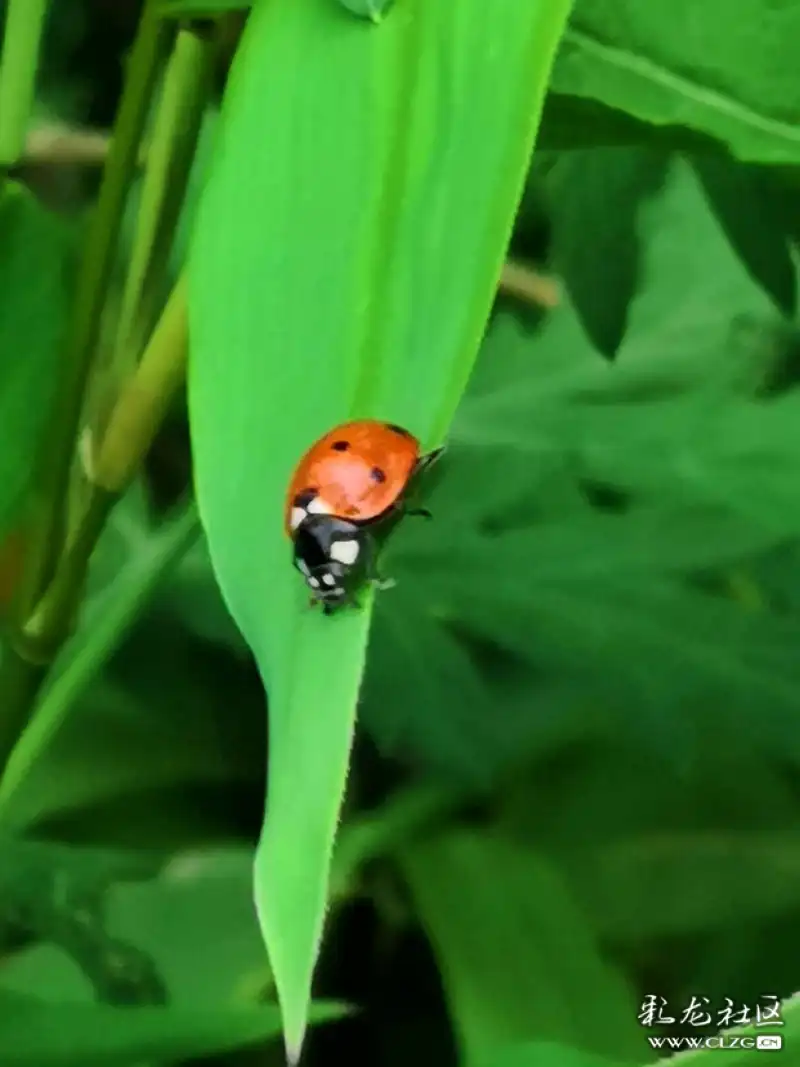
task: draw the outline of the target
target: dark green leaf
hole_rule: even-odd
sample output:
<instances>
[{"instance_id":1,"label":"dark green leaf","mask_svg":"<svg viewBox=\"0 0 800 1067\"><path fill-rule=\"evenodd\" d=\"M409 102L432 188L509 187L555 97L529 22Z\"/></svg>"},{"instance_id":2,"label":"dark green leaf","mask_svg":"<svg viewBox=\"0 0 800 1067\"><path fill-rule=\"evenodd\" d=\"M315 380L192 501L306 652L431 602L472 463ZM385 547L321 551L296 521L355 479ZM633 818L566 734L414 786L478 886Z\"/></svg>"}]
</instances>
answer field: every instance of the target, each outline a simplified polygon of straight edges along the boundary
<instances>
[{"instance_id":1,"label":"dark green leaf","mask_svg":"<svg viewBox=\"0 0 800 1067\"><path fill-rule=\"evenodd\" d=\"M569 292L576 311L590 339L601 353L610 358L615 355L626 330L629 306L638 288L641 264L638 220L640 205L659 191L667 175L668 156L661 151L634 148L578 151L563 154L547 175L547 185L553 221L553 261Z\"/></svg>"},{"instance_id":2,"label":"dark green leaf","mask_svg":"<svg viewBox=\"0 0 800 1067\"><path fill-rule=\"evenodd\" d=\"M407 848L399 858L421 919L435 950L466 1064L490 1063L486 1056L500 1044L541 1039L635 1062L645 1058L647 1047L637 1024L634 1005L619 976L603 960L591 934L559 874L545 859L508 841L485 834L461 832L440 836Z\"/></svg>"},{"instance_id":3,"label":"dark green leaf","mask_svg":"<svg viewBox=\"0 0 800 1067\"><path fill-rule=\"evenodd\" d=\"M637 118L621 108L608 106L598 99L552 91L548 96L543 114L539 143L542 149L557 151L571 151L576 149L641 146L645 145L666 150L695 149L699 147L722 150L719 143L683 126L658 126Z\"/></svg>"},{"instance_id":4,"label":"dark green leaf","mask_svg":"<svg viewBox=\"0 0 800 1067\"><path fill-rule=\"evenodd\" d=\"M553 91L603 103L661 127L685 126L728 144L734 155L743 160L776 163L797 162L800 157L800 134L796 120L800 105L793 43L800 32L800 8L794 3L765 4L762 0L741 0L732 19L727 0L709 0L699 8L693 0L578 0L553 73Z\"/></svg>"},{"instance_id":5,"label":"dark green leaf","mask_svg":"<svg viewBox=\"0 0 800 1067\"><path fill-rule=\"evenodd\" d=\"M29 489L41 434L47 422L56 378L61 333L67 304L67 257L70 245L63 223L46 212L25 189L7 181L0 195L0 423L3 435L0 453L0 535L6 532L15 517L24 493Z\"/></svg>"},{"instance_id":6,"label":"dark green leaf","mask_svg":"<svg viewBox=\"0 0 800 1067\"><path fill-rule=\"evenodd\" d=\"M222 652L192 639L169 618L151 613L83 694L76 698L73 709L45 752L30 768L5 817L15 826L27 826L110 802L137 792L213 783L232 785L243 780L258 781L263 767L262 739L247 730L264 713L256 673L242 675ZM236 718L229 714L232 700L237 706Z\"/></svg>"},{"instance_id":7,"label":"dark green leaf","mask_svg":"<svg viewBox=\"0 0 800 1067\"><path fill-rule=\"evenodd\" d=\"M248 647L227 608L220 592L211 563L205 538L201 535L197 541L185 554L182 560L167 577L158 598L159 607L194 634L207 641L224 647L243 659L250 655Z\"/></svg>"},{"instance_id":8,"label":"dark green leaf","mask_svg":"<svg viewBox=\"0 0 800 1067\"><path fill-rule=\"evenodd\" d=\"M120 552L129 554L125 564L118 569L106 586L94 576L96 595L88 599L80 625L74 637L67 643L47 680L36 715L30 723L15 749L0 786L0 807L9 823L35 817L39 812L37 792L24 794L35 773L32 768L44 755L75 706L110 654L130 627L165 573L176 563L198 535L199 529L195 509L191 506L175 514L156 530L134 530L135 545L126 549L115 541L113 525L107 532L109 555L113 558ZM111 562L98 550L97 562L100 570Z\"/></svg>"},{"instance_id":9,"label":"dark green leaf","mask_svg":"<svg viewBox=\"0 0 800 1067\"><path fill-rule=\"evenodd\" d=\"M2 989L0 993L0 1059L5 1067L137 1067L143 1061L163 1061L205 1056L280 1037L281 1030L280 1015L277 1005L245 1008L115 1008L104 1005L69 1001L58 1004ZM338 1007L318 1005L312 1009L311 1019L320 1022L338 1017L342 1012Z\"/></svg>"},{"instance_id":10,"label":"dark green leaf","mask_svg":"<svg viewBox=\"0 0 800 1067\"><path fill-rule=\"evenodd\" d=\"M563 1044L541 1041L502 1045L475 1060L473 1067L619 1067L620 1061L615 1061Z\"/></svg>"},{"instance_id":11,"label":"dark green leaf","mask_svg":"<svg viewBox=\"0 0 800 1067\"><path fill-rule=\"evenodd\" d=\"M755 281L764 287L782 312L793 316L797 303L797 272L791 253L789 241L782 225L777 205L762 181L757 170L724 158L707 155L695 155L692 161L710 205L734 248Z\"/></svg>"},{"instance_id":12,"label":"dark green leaf","mask_svg":"<svg viewBox=\"0 0 800 1067\"><path fill-rule=\"evenodd\" d=\"M525 331L510 315L497 315L488 331L477 367L453 433L476 443L503 442L518 448L526 443L536 449L564 448L601 451L620 418L660 444L656 450L642 450L643 441L631 439L626 446L631 461L643 465L659 458L665 441L676 432L670 412L630 401L667 401L692 391L696 407L676 407L676 417L696 437L692 420L701 423L719 407L716 395L701 408L703 393L750 392L763 379L762 350L753 351L752 332L733 329L740 321L778 322L770 300L748 274L708 207L694 172L682 158L675 157L662 194L644 205L640 213L644 285L630 307L628 328L613 371L598 359L569 300L549 315L540 332ZM609 200L606 211L625 210L624 202ZM592 409L575 401L592 401Z\"/></svg>"},{"instance_id":13,"label":"dark green leaf","mask_svg":"<svg viewBox=\"0 0 800 1067\"><path fill-rule=\"evenodd\" d=\"M567 841L558 853L576 897L598 930L612 939L638 942L653 937L690 934L697 936L715 929L725 930L754 920L761 921L794 907L800 891L800 850L792 830L781 833L649 833L637 838L606 842L601 847L570 848Z\"/></svg>"},{"instance_id":14,"label":"dark green leaf","mask_svg":"<svg viewBox=\"0 0 800 1067\"><path fill-rule=\"evenodd\" d=\"M595 693L597 703L623 715L629 729L639 730L641 740L662 748L665 759L677 754L674 734L668 747L664 747L663 729L678 730L682 759L691 759L691 733L702 725L734 730L762 752L780 752L786 757L800 759L800 734L797 729L796 698L800 672L795 652L800 635L799 627L762 613L752 613L735 603L665 582L604 578L541 583L533 595L517 596L495 571L496 584L482 571L487 585L481 588L477 581L451 593L451 611L471 627L519 655L566 670L573 679L582 677Z\"/></svg>"},{"instance_id":15,"label":"dark green leaf","mask_svg":"<svg viewBox=\"0 0 800 1067\"><path fill-rule=\"evenodd\" d=\"M484 733L492 732L493 695L466 651L432 614L420 610L404 588L400 587L387 592L381 599L376 615L376 634L361 696L364 724L373 732L383 748L397 755L416 756L419 748L418 729L424 727L426 751L446 755L447 767L457 769L461 781L484 784L494 771L491 751L487 752Z\"/></svg>"},{"instance_id":16,"label":"dark green leaf","mask_svg":"<svg viewBox=\"0 0 800 1067\"><path fill-rule=\"evenodd\" d=\"M159 12L166 17L186 18L199 17L211 17L231 11L242 11L249 10L253 5L254 0L159 0L158 5Z\"/></svg>"},{"instance_id":17,"label":"dark green leaf","mask_svg":"<svg viewBox=\"0 0 800 1067\"><path fill-rule=\"evenodd\" d=\"M271 979L261 943L252 896L252 849L177 856L158 877L136 884L116 884L109 889L107 903L107 927L110 934L142 949L155 963L169 990L171 1004L189 1009L201 1007L217 1008L222 1004L251 1006L270 989ZM84 1000L94 995L84 976L54 947L42 944L12 957L4 965L4 984L22 993L33 993L54 1000ZM205 936L212 927L217 935L211 938Z\"/></svg>"}]
</instances>

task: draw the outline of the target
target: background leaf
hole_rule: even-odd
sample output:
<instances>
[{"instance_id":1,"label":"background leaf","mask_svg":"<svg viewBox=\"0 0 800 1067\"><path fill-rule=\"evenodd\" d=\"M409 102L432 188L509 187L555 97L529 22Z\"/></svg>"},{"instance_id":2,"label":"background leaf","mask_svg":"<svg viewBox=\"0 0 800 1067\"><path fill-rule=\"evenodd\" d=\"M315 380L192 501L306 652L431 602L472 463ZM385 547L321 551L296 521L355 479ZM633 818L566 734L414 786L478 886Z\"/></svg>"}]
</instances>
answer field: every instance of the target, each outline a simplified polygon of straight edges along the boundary
<instances>
[{"instance_id":1,"label":"background leaf","mask_svg":"<svg viewBox=\"0 0 800 1067\"><path fill-rule=\"evenodd\" d=\"M724 0L715 0L700 11L690 0L656 0L643 6L635 0L579 0L561 47L552 82L553 92L598 101L660 127L682 127L708 134L727 144L736 157L748 161L783 163L797 162L800 140L794 122L798 107L790 42L796 34L800 15L795 4L766 5L760 0L747 0L739 7L737 20L730 20Z\"/></svg>"},{"instance_id":2,"label":"background leaf","mask_svg":"<svg viewBox=\"0 0 800 1067\"><path fill-rule=\"evenodd\" d=\"M596 349L609 358L615 355L625 333L629 306L638 286L640 265L638 211L640 204L659 191L668 170L668 158L663 152L636 149L580 151L560 156L548 173L546 185L549 196L553 229L553 264L563 279L583 326ZM619 206L613 212L606 209L609 199Z\"/></svg>"},{"instance_id":3,"label":"background leaf","mask_svg":"<svg viewBox=\"0 0 800 1067\"><path fill-rule=\"evenodd\" d=\"M797 276L789 242L780 222L779 208L755 168L731 166L729 160L697 155L693 161L710 204L737 253L755 280L761 284L774 300L778 308L788 316L795 314L797 302ZM743 201L753 205L753 214L741 212Z\"/></svg>"},{"instance_id":4,"label":"background leaf","mask_svg":"<svg viewBox=\"0 0 800 1067\"><path fill-rule=\"evenodd\" d=\"M34 997L1 991L0 1049L5 1063L13 1067L131 1067L149 1058L173 1059L221 1052L280 1036L280 1016L277 1006L221 1009L151 1008L115 1008L105 1005L67 1003L53 1004ZM337 1009L316 1008L311 1015L315 1021L335 1017Z\"/></svg>"},{"instance_id":5,"label":"background leaf","mask_svg":"<svg viewBox=\"0 0 800 1067\"><path fill-rule=\"evenodd\" d=\"M5 533L17 515L24 493L30 488L37 443L49 413L54 387L60 337L67 305L67 262L70 249L69 232L62 221L46 212L25 189L14 183L5 182L0 197L0 415L4 444L0 456L0 534Z\"/></svg>"},{"instance_id":6,"label":"background leaf","mask_svg":"<svg viewBox=\"0 0 800 1067\"><path fill-rule=\"evenodd\" d=\"M58 665L42 695L37 711L14 750L0 785L0 803L10 824L14 822L13 807L21 791L29 786L31 767L38 761L62 726L73 705L128 626L164 572L177 560L199 533L194 507L180 512L150 536L108 587L92 602L88 603L84 625L64 648ZM36 803L34 793L28 801Z\"/></svg>"},{"instance_id":7,"label":"background leaf","mask_svg":"<svg viewBox=\"0 0 800 1067\"><path fill-rule=\"evenodd\" d=\"M417 844L403 855L402 865L424 925L439 956L442 974L467 1062L484 1063L489 1050L505 1043L536 1038L617 1056L628 1061L643 1059L646 1048L627 994L617 975L603 963L592 937L560 881L559 874L542 859L503 840L466 832ZM564 954L562 938L569 939L570 951ZM592 990L588 1003L584 991Z\"/></svg>"}]
</instances>

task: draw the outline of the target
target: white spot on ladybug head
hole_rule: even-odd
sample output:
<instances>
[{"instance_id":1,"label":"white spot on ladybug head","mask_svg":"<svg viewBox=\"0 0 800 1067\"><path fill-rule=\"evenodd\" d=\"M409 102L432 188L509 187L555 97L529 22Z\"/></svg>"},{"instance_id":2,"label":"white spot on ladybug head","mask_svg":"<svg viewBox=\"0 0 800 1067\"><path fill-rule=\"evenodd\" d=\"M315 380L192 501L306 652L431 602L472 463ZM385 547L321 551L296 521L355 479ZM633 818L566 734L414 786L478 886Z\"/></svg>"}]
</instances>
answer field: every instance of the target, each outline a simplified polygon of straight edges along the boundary
<instances>
[{"instance_id":1,"label":"white spot on ladybug head","mask_svg":"<svg viewBox=\"0 0 800 1067\"><path fill-rule=\"evenodd\" d=\"M319 588L320 583L316 577L312 575L313 576L307 576L307 581L310 586L314 588Z\"/></svg>"},{"instance_id":2,"label":"white spot on ladybug head","mask_svg":"<svg viewBox=\"0 0 800 1067\"><path fill-rule=\"evenodd\" d=\"M329 587L333 587L336 586L336 579L333 574L327 573L322 574L322 580L323 584Z\"/></svg>"},{"instance_id":3,"label":"white spot on ladybug head","mask_svg":"<svg viewBox=\"0 0 800 1067\"><path fill-rule=\"evenodd\" d=\"M352 538L347 540L335 541L331 544L328 554L331 560L348 566L354 564L358 556L360 551L358 542Z\"/></svg>"},{"instance_id":4,"label":"white spot on ladybug head","mask_svg":"<svg viewBox=\"0 0 800 1067\"><path fill-rule=\"evenodd\" d=\"M320 515L331 514L331 508L322 497L318 495L308 502L306 510L310 514Z\"/></svg>"},{"instance_id":5,"label":"white spot on ladybug head","mask_svg":"<svg viewBox=\"0 0 800 1067\"><path fill-rule=\"evenodd\" d=\"M299 570L308 578L310 571L308 566L303 559L297 559L296 563Z\"/></svg>"},{"instance_id":6,"label":"white spot on ladybug head","mask_svg":"<svg viewBox=\"0 0 800 1067\"><path fill-rule=\"evenodd\" d=\"M291 509L290 522L290 527L292 531L296 530L306 517L306 510L299 507L294 507Z\"/></svg>"}]
</instances>

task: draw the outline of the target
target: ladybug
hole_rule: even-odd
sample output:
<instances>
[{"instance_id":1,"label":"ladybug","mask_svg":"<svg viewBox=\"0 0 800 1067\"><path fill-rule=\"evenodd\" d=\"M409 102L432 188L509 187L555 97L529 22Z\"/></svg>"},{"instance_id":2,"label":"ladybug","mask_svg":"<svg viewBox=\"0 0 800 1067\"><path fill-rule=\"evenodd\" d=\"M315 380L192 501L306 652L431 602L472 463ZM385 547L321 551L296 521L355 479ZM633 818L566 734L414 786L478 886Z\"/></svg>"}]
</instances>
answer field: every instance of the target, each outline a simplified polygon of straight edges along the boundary
<instances>
[{"instance_id":1,"label":"ladybug","mask_svg":"<svg viewBox=\"0 0 800 1067\"><path fill-rule=\"evenodd\" d=\"M300 460L291 479L285 507L285 530L293 542L293 564L303 575L312 595L312 603L321 603L326 615L353 599L353 590L369 580L383 589L394 583L379 580L376 569L376 532L401 515L431 516L427 509L406 507L404 501L410 482L442 455L443 447L422 455L418 440L402 426L375 420L356 420L339 425L320 438Z\"/></svg>"}]
</instances>

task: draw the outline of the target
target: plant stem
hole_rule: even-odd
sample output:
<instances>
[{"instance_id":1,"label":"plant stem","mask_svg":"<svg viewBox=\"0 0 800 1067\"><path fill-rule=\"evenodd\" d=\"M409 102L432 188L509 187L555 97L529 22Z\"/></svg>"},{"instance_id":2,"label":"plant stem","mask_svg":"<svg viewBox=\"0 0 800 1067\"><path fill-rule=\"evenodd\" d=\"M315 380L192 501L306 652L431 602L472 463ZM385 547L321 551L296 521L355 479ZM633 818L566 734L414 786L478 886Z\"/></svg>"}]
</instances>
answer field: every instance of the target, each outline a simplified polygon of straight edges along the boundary
<instances>
[{"instance_id":1,"label":"plant stem","mask_svg":"<svg viewBox=\"0 0 800 1067\"><path fill-rule=\"evenodd\" d=\"M74 614L79 604L91 554L113 506L128 486L150 447L167 409L184 379L188 341L188 320L185 279L180 278L139 365L128 384L123 388L112 411L106 432L95 454L90 453L87 474L91 487L91 493L51 585L23 628L21 635L24 645L33 651L32 659L59 647L69 634Z\"/></svg>"},{"instance_id":2,"label":"plant stem","mask_svg":"<svg viewBox=\"0 0 800 1067\"><path fill-rule=\"evenodd\" d=\"M90 450L88 475L91 493L50 586L17 637L16 649L34 663L55 654L70 633L74 615L79 605L91 554L113 506L128 486L149 448L173 397L184 380L188 341L188 316L185 279L181 278L169 300L140 364L118 398L99 448L93 456Z\"/></svg>"},{"instance_id":3,"label":"plant stem","mask_svg":"<svg viewBox=\"0 0 800 1067\"><path fill-rule=\"evenodd\" d=\"M8 759L28 723L30 717L29 710L34 704L49 668L49 663L33 663L22 656L12 647L6 647L3 651L2 671L4 690L4 699L2 713L0 717L0 770L4 771ZM5 693L13 694L13 699L5 699Z\"/></svg>"},{"instance_id":4,"label":"plant stem","mask_svg":"<svg viewBox=\"0 0 800 1067\"><path fill-rule=\"evenodd\" d=\"M149 449L163 417L185 376L188 341L187 281L180 278L138 367L114 404L108 428L94 457L90 454L90 468L86 471L92 490L50 586L21 631L19 643L33 660L52 650L58 650L68 635L79 603L90 558L111 510L130 482Z\"/></svg>"},{"instance_id":5,"label":"plant stem","mask_svg":"<svg viewBox=\"0 0 800 1067\"><path fill-rule=\"evenodd\" d=\"M498 285L499 290L533 305L548 308L556 308L560 301L559 289L555 279L517 261L507 259L503 267Z\"/></svg>"},{"instance_id":6,"label":"plant stem","mask_svg":"<svg viewBox=\"0 0 800 1067\"><path fill-rule=\"evenodd\" d=\"M179 280L140 363L128 385L120 393L105 434L87 472L92 490L66 551L62 555L54 577L40 601L8 643L2 663L3 713L0 717L0 775L5 769L14 747L30 719L30 713L49 666L70 633L81 598L91 554L113 506L125 490L151 444L165 411L184 378L188 341L188 321L185 279Z\"/></svg>"},{"instance_id":7,"label":"plant stem","mask_svg":"<svg viewBox=\"0 0 800 1067\"><path fill-rule=\"evenodd\" d=\"M0 166L7 168L17 163L23 153L34 95L40 47L50 0L8 0L0 64Z\"/></svg>"},{"instance_id":8,"label":"plant stem","mask_svg":"<svg viewBox=\"0 0 800 1067\"><path fill-rule=\"evenodd\" d=\"M131 178L136 170L138 150L163 56L173 35L168 23L157 18L152 0L147 1L129 62L128 76L120 105L111 148L78 279L72 320L66 338L62 374L49 427L42 441L30 521L31 533L14 610L13 624L0 665L0 693L3 699L0 732L0 772L5 766L14 745L24 729L49 666L68 633L82 585L85 563L78 564L74 556L92 551L86 534L99 531L111 504L93 497L70 552L64 553L69 486L88 379L98 338L100 318L107 292ZM43 626L40 604L48 610ZM18 0L20 8L31 0ZM63 566L55 572L59 558Z\"/></svg>"},{"instance_id":9,"label":"plant stem","mask_svg":"<svg viewBox=\"0 0 800 1067\"><path fill-rule=\"evenodd\" d=\"M170 39L169 23L157 19L152 2L145 8L129 63L129 73L119 110L111 148L78 279L73 315L66 340L62 373L51 423L43 441L32 518L32 533L16 609L20 629L47 587L63 544L70 477L87 384L99 332L100 318L112 271L119 232L130 183L137 164L137 153L160 67L161 58ZM6 696L0 671L0 691Z\"/></svg>"},{"instance_id":10,"label":"plant stem","mask_svg":"<svg viewBox=\"0 0 800 1067\"><path fill-rule=\"evenodd\" d=\"M123 293L111 371L129 371L139 357L145 340L152 330L156 304L162 300L169 260L208 97L214 51L213 42L186 30L180 30L168 66L148 151L134 243Z\"/></svg>"},{"instance_id":11,"label":"plant stem","mask_svg":"<svg viewBox=\"0 0 800 1067\"><path fill-rule=\"evenodd\" d=\"M126 386L121 390L96 453L91 459L90 482L105 493L118 494L125 490L147 452L170 404L184 380L188 345L187 280L183 275L173 290L139 364Z\"/></svg>"}]
</instances>

